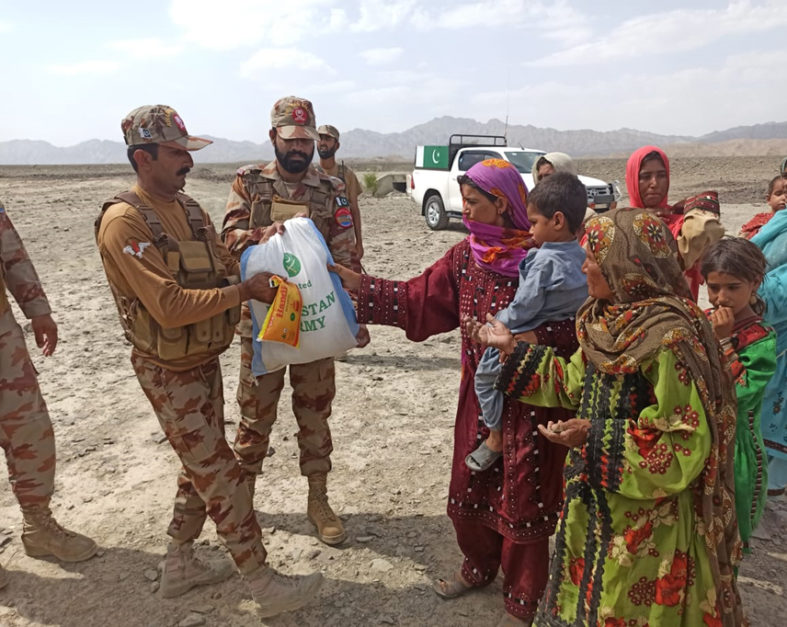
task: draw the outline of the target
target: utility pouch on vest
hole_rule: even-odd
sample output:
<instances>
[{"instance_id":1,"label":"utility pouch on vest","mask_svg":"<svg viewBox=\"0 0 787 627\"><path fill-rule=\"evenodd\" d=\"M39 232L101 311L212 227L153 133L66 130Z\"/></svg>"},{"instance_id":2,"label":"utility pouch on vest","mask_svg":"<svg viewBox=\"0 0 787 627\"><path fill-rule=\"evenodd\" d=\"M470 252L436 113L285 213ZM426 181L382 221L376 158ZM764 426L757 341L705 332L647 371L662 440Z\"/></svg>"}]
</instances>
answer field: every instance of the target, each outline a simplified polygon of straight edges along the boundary
<instances>
[{"instance_id":1,"label":"utility pouch on vest","mask_svg":"<svg viewBox=\"0 0 787 627\"><path fill-rule=\"evenodd\" d=\"M192 289L203 289L216 287L216 278L212 255L207 243L203 241L179 241L179 247L182 282L179 283L184 287Z\"/></svg>"},{"instance_id":2,"label":"utility pouch on vest","mask_svg":"<svg viewBox=\"0 0 787 627\"><path fill-rule=\"evenodd\" d=\"M306 203L285 199L275 195L272 200L271 211L271 219L274 221L284 221L293 217L298 213L302 212L309 216L309 205Z\"/></svg>"}]
</instances>

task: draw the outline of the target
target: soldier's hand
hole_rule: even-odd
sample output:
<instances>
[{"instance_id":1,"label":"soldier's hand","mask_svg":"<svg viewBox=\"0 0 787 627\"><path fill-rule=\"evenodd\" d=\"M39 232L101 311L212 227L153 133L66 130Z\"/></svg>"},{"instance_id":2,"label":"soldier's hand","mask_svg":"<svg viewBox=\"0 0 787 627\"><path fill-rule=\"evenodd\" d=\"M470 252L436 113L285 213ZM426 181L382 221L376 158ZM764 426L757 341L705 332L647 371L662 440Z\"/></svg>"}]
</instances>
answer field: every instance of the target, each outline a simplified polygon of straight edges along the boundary
<instances>
[{"instance_id":1,"label":"soldier's hand","mask_svg":"<svg viewBox=\"0 0 787 627\"><path fill-rule=\"evenodd\" d=\"M252 239L260 244L267 242L273 235L285 233L285 227L283 223L277 221L266 227L259 227L254 230Z\"/></svg>"},{"instance_id":2,"label":"soldier's hand","mask_svg":"<svg viewBox=\"0 0 787 627\"><path fill-rule=\"evenodd\" d=\"M54 353L58 340L58 333L57 326L50 314L38 316L31 318L31 326L34 333L37 346L42 349L42 353L46 356L50 356Z\"/></svg>"},{"instance_id":3,"label":"soldier's hand","mask_svg":"<svg viewBox=\"0 0 787 627\"><path fill-rule=\"evenodd\" d=\"M278 288L270 286L270 279L273 275L268 272L262 272L253 276L239 284L241 301L246 301L252 299L267 303L272 303L275 297Z\"/></svg>"},{"instance_id":4,"label":"soldier's hand","mask_svg":"<svg viewBox=\"0 0 787 627\"><path fill-rule=\"evenodd\" d=\"M360 287L361 279L361 274L354 271L339 264L327 264L328 270L337 274L338 274L342 282L344 288L352 292L357 292Z\"/></svg>"}]
</instances>

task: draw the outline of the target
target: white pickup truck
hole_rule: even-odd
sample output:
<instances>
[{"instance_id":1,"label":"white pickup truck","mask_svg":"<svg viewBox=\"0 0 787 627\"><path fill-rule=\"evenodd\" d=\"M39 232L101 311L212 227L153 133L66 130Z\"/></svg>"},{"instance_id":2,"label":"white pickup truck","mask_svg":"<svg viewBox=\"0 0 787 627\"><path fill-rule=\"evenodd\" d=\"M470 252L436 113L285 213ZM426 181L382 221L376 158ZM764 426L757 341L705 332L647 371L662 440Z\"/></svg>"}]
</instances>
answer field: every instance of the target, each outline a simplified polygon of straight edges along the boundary
<instances>
[{"instance_id":1,"label":"white pickup truck","mask_svg":"<svg viewBox=\"0 0 787 627\"><path fill-rule=\"evenodd\" d=\"M419 206L429 228L436 230L446 228L450 218L462 219L462 200L457 178L478 162L492 158L503 159L512 163L521 174L528 190L533 189L534 183L531 171L535 163L546 151L508 146L504 136L451 135L447 146L418 146L416 150L415 167L410 178L408 193ZM602 212L614 206L619 194L615 185L590 177L578 176L587 189L588 206L598 212Z\"/></svg>"}]
</instances>

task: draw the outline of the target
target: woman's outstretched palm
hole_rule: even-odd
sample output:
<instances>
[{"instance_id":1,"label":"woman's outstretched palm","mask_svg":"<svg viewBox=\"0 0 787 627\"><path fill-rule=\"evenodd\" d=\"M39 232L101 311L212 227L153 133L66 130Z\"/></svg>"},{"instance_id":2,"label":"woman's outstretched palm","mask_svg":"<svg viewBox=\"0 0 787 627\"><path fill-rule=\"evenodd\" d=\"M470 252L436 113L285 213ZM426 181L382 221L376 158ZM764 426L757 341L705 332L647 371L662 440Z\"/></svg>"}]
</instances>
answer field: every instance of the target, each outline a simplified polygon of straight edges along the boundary
<instances>
[{"instance_id":1,"label":"woman's outstretched palm","mask_svg":"<svg viewBox=\"0 0 787 627\"><path fill-rule=\"evenodd\" d=\"M486 314L487 322L486 324L468 317L464 322L466 331L469 337L476 341L488 346L495 348L509 355L513 351L516 342L508 327L489 313Z\"/></svg>"}]
</instances>

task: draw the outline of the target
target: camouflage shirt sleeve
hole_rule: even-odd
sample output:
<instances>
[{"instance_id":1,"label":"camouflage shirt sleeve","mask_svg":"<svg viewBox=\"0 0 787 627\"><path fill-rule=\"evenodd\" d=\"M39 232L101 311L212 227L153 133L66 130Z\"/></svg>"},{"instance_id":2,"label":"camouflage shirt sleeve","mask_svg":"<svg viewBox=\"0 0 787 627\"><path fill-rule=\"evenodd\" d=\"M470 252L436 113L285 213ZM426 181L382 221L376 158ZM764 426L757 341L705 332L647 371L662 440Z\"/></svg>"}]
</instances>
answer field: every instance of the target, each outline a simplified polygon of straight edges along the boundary
<instances>
[{"instance_id":1,"label":"camouflage shirt sleeve","mask_svg":"<svg viewBox=\"0 0 787 627\"><path fill-rule=\"evenodd\" d=\"M21 240L2 204L0 204L0 271L8 288L26 317L31 318L42 315L50 314L51 310L38 276Z\"/></svg>"},{"instance_id":2,"label":"camouflage shirt sleeve","mask_svg":"<svg viewBox=\"0 0 787 627\"><path fill-rule=\"evenodd\" d=\"M242 168L237 174L232 184L226 206L226 210L221 233L221 237L230 253L238 260L242 253L249 245L259 240L254 240L254 231L249 229L251 210L251 196L246 183L246 173Z\"/></svg>"},{"instance_id":3,"label":"camouflage shirt sleeve","mask_svg":"<svg viewBox=\"0 0 787 627\"><path fill-rule=\"evenodd\" d=\"M331 221L327 240L327 244L336 263L349 267L358 272L362 271L360 265L354 254L356 241L354 227L354 220L349 200L345 193L345 186L339 179L331 178L331 182L333 186L333 193L328 196L329 210L333 217Z\"/></svg>"}]
</instances>

